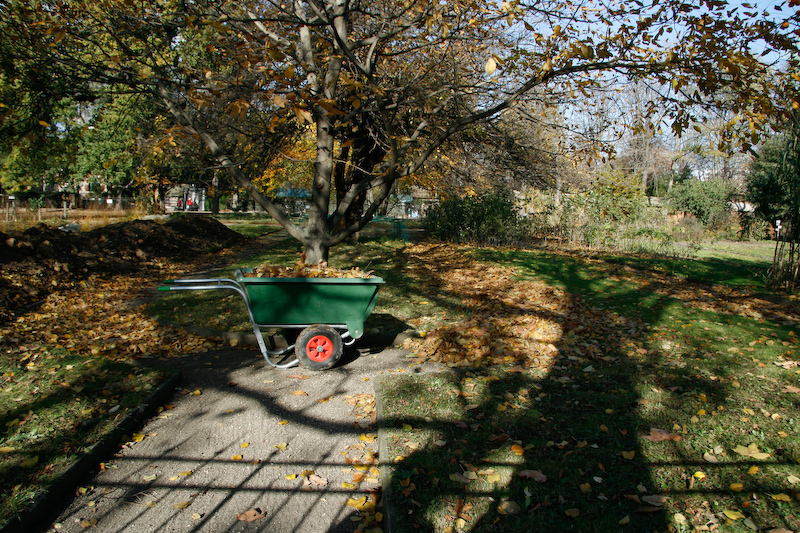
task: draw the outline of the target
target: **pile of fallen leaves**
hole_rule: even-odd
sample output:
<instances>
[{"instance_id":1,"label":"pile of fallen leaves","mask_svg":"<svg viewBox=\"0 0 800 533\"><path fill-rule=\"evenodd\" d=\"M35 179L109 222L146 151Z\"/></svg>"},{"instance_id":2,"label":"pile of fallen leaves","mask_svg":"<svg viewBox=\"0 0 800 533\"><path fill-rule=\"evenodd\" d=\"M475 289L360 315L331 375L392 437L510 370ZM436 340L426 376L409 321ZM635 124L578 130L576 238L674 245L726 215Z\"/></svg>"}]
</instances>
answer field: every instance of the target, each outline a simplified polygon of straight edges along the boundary
<instances>
[{"instance_id":1,"label":"pile of fallen leaves","mask_svg":"<svg viewBox=\"0 0 800 533\"><path fill-rule=\"evenodd\" d=\"M100 356L116 359L181 355L209 347L209 341L176 328L160 326L138 306L144 290L155 287L164 279L174 277L198 268L204 258L218 260L220 255L195 254L191 261L180 262L186 257L186 247L204 251L243 241L242 236L209 217L181 217L165 224L139 220L117 224L85 233L69 233L39 225L24 232L0 236L9 255L0 254L4 263L0 277L0 349L8 357L31 364L44 353L60 348L77 355ZM233 248L221 253L233 253Z\"/></svg>"},{"instance_id":2,"label":"pile of fallen leaves","mask_svg":"<svg viewBox=\"0 0 800 533\"><path fill-rule=\"evenodd\" d=\"M469 309L470 317L454 322L448 322L425 334L423 338L407 341L407 347L412 349L420 358L454 367L479 367L504 364L514 364L547 370L559 354L568 354L582 361L605 356L601 344L608 334L623 327L638 329L641 325L632 320L606 312L600 314L583 306L574 296L570 297L562 290L538 281L523 281L514 279L514 269L480 263L467 257L464 249L453 245L421 244L406 249L417 268L425 268L416 276L437 284L442 292L460 294L464 305Z\"/></svg>"},{"instance_id":3,"label":"pile of fallen leaves","mask_svg":"<svg viewBox=\"0 0 800 533\"><path fill-rule=\"evenodd\" d=\"M150 220L137 220L114 224L86 232L67 232L41 223L26 230L0 234L0 324L12 320L17 314L46 299L49 294L66 290L80 290L79 282L94 276L108 277L123 274L157 273L168 269L168 261L195 258L207 251L244 242L246 238L210 217L200 216L171 218L163 224Z\"/></svg>"},{"instance_id":4,"label":"pile of fallen leaves","mask_svg":"<svg viewBox=\"0 0 800 533\"><path fill-rule=\"evenodd\" d=\"M365 279L373 277L373 271L363 271L359 268L355 267L348 269L340 269L331 267L324 261L316 265L309 265L305 264L305 254L303 253L295 264L289 267L271 265L266 263L256 267L247 272L243 272L243 277L274 278L333 278L352 279L354 278Z\"/></svg>"}]
</instances>

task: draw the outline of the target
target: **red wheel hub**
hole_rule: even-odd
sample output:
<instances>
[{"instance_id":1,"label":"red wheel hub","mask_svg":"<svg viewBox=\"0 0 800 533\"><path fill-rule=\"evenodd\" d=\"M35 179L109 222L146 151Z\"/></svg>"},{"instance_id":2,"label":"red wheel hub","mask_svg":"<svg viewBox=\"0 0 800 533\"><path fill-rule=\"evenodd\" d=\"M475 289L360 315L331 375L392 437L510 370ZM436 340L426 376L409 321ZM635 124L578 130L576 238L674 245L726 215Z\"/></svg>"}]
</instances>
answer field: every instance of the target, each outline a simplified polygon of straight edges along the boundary
<instances>
[{"instance_id":1,"label":"red wheel hub","mask_svg":"<svg viewBox=\"0 0 800 533\"><path fill-rule=\"evenodd\" d=\"M309 340L306 345L306 352L309 358L310 359L317 362L324 362L332 356L334 352L334 346L330 339L323 335L317 335Z\"/></svg>"}]
</instances>

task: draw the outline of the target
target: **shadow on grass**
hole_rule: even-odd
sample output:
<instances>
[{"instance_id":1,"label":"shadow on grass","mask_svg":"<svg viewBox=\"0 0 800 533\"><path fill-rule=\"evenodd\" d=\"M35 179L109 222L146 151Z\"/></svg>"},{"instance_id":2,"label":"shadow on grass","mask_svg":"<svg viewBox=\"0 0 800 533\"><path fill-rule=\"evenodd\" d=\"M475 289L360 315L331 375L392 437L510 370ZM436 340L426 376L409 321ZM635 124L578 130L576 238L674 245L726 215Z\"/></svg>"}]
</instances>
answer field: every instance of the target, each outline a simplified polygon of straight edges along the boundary
<instances>
[{"instance_id":1,"label":"shadow on grass","mask_svg":"<svg viewBox=\"0 0 800 533\"><path fill-rule=\"evenodd\" d=\"M706 413L700 408L727 404L739 369L711 359L702 351L671 362L667 352L653 347L666 339L652 325L670 321L670 308L678 302L687 305L686 291L697 291L695 304L731 296L723 289L687 288L658 276L646 276L642 284L631 284L623 278L628 265L609 270L606 264L554 256L549 260L516 253L488 253L480 255L513 263L565 289L571 311L548 313L536 308L509 308L502 294L487 296L495 301L481 303L502 313L524 313L562 326L564 334L555 344L556 354L547 366L525 371L514 365L489 369L454 369L436 379L400 376L382 380L386 424L393 436L388 459L394 471L391 493L397 532L456 530L483 531L618 531L662 531L681 525L673 515L680 512L685 520L718 528L722 508L757 510L747 494L739 495L728 489L730 481L742 480L742 466L753 462L726 460L718 464L697 460L703 456L686 434L711 432L730 451L736 438L715 426L713 419L675 418L675 413ZM458 294L440 293L445 286L435 269L427 269L421 294L444 305ZM643 449L641 444L652 428L665 430L671 437ZM715 477L716 486L701 485L693 474L702 469ZM762 493L785 491L772 481L750 487ZM774 503L761 499L760 508L773 511L772 520L783 515ZM795 459L788 455L774 459L774 466L790 466ZM791 518L784 518L772 527L791 527Z\"/></svg>"}]
</instances>

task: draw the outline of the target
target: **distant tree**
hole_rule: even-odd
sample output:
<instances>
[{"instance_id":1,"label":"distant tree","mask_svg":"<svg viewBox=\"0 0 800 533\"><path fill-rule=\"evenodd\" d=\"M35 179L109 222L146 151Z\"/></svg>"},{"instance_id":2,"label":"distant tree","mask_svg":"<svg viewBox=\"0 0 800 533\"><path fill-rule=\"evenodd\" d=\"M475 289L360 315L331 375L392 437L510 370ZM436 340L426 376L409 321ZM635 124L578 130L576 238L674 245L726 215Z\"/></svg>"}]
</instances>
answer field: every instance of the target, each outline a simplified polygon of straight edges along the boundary
<instances>
[{"instance_id":1,"label":"distant tree","mask_svg":"<svg viewBox=\"0 0 800 533\"><path fill-rule=\"evenodd\" d=\"M755 205L755 214L773 226L778 233L776 237L776 248L773 261L768 277L770 285L791 290L796 289L800 280L800 222L800 117L796 113L788 126L788 132L770 139L761 146L758 156L752 161L747 197Z\"/></svg>"},{"instance_id":2,"label":"distant tree","mask_svg":"<svg viewBox=\"0 0 800 533\"><path fill-rule=\"evenodd\" d=\"M753 8L729 6L725 1L596 2L452 0L447 2L376 0L322 0L217 2L212 0L123 2L78 0L43 4L38 0L0 1L0 22L5 64L17 84L20 64L72 84L76 93L99 87L121 86L159 101L185 135L201 140L213 159L304 246L308 263L326 260L329 249L364 227L373 217L398 181L412 176L453 137L479 123L492 122L534 90L553 104L580 110L590 93L607 90L614 80L650 83L659 93L645 111L680 134L722 107L734 113L722 128L733 132L742 121L754 127L743 142L751 145L770 120L800 101L789 82L799 57L794 31L799 28L793 12L776 21ZM268 156L244 160L245 147L274 147L305 129L316 139L311 208L306 225L300 226L253 185L253 165L269 163ZM773 53L787 64L776 70L761 60L761 52Z\"/></svg>"},{"instance_id":3,"label":"distant tree","mask_svg":"<svg viewBox=\"0 0 800 533\"><path fill-rule=\"evenodd\" d=\"M668 197L670 204L674 209L692 214L705 225L711 227L717 227L725 221L731 212L731 201L736 191L735 187L728 181L719 178L703 181L696 179L690 179L677 184L672 189Z\"/></svg>"}]
</instances>

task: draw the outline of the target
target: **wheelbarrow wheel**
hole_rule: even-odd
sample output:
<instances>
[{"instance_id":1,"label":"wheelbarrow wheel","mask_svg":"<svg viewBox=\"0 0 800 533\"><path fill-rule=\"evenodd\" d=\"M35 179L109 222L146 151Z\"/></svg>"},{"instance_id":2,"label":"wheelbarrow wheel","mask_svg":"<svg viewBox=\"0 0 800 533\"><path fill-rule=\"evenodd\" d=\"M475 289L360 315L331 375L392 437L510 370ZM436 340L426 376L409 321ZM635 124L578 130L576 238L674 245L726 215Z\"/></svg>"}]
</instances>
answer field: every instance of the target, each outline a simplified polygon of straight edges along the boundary
<instances>
[{"instance_id":1,"label":"wheelbarrow wheel","mask_svg":"<svg viewBox=\"0 0 800 533\"><path fill-rule=\"evenodd\" d=\"M303 366L311 370L323 370L331 368L341 358L343 342L339 333L331 327L326 325L313 325L303 330L297 338L295 349L297 357Z\"/></svg>"}]
</instances>

